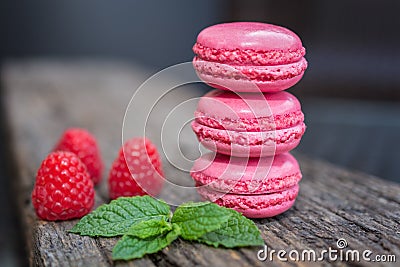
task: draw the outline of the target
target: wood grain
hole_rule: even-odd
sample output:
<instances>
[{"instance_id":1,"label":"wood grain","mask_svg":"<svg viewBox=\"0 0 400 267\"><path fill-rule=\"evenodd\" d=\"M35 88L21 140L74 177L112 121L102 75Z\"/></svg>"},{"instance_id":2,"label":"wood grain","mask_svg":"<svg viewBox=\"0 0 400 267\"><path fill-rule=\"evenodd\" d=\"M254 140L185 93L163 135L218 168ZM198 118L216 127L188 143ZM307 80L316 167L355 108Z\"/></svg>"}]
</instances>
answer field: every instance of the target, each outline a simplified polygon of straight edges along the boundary
<instances>
[{"instance_id":1,"label":"wood grain","mask_svg":"<svg viewBox=\"0 0 400 267\"><path fill-rule=\"evenodd\" d=\"M34 181L36 171L42 160L51 149L64 129L70 126L84 127L95 134L99 140L106 166L110 166L121 144L122 119L129 100L134 91L149 75L141 69L130 65L95 62L73 62L63 63L39 61L7 63L3 66L1 80L4 87L8 121L13 138L12 143L17 170L18 190L15 194L20 208L31 266L232 266L280 266L286 264L276 259L272 262L262 262L257 259L258 248L228 249L217 249L180 240L158 253L130 262L112 262L111 250L117 239L81 237L67 232L77 221L47 222L36 219L30 200L30 194ZM255 220L269 249L299 250L310 249L320 251L329 247L336 248L336 241L340 238L345 238L349 249L370 250L375 254L395 254L400 261L400 186L365 174L342 169L330 164L295 154L300 163L303 173L300 193L295 205L291 210L274 218ZM164 166L168 177L173 177L175 183L189 184L191 180L187 172L181 171L168 163L164 156ZM197 149L197 142L190 133L182 133L183 146L188 150ZM108 201L105 183L97 189L97 205ZM198 92L193 89L174 97L176 102L198 96ZM167 188L162 197L171 202L178 201L180 197L179 192L171 191ZM307 265L307 262L292 262L293 265ZM335 265L344 266L346 262L331 262ZM169 111L162 104L160 110ZM175 137L171 135L171 142L175 142ZM158 122L148 127L157 127ZM157 87L150 94L157 93ZM103 178L107 178L108 168Z\"/></svg>"}]
</instances>

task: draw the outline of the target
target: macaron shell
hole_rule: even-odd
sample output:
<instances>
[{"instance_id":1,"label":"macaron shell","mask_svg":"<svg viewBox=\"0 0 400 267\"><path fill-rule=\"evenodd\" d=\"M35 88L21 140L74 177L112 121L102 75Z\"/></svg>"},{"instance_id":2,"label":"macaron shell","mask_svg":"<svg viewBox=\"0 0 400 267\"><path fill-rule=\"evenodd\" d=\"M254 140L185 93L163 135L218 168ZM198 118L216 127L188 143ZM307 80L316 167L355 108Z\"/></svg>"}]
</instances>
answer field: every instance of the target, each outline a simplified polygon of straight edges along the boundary
<instances>
[{"instance_id":1,"label":"macaron shell","mask_svg":"<svg viewBox=\"0 0 400 267\"><path fill-rule=\"evenodd\" d=\"M192 124L192 128L201 144L209 150L227 155L239 157L262 157L287 152L293 149L298 145L305 130L305 124L302 123L290 128L272 131L258 132L239 132L235 131L211 128L193 121Z\"/></svg>"},{"instance_id":2,"label":"macaron shell","mask_svg":"<svg viewBox=\"0 0 400 267\"><path fill-rule=\"evenodd\" d=\"M292 207L299 192L299 186L296 185L282 192L260 195L250 195L228 194L222 194L219 192L213 191L203 187L197 188L198 193L206 200L211 201L221 206L234 209L249 218L260 218L273 217L286 211Z\"/></svg>"},{"instance_id":3,"label":"macaron shell","mask_svg":"<svg viewBox=\"0 0 400 267\"><path fill-rule=\"evenodd\" d=\"M211 190L234 194L262 194L282 191L295 185L301 180L302 175L297 161L293 156L288 153L279 154L273 157L253 158L246 159L231 157L219 154L208 153L196 160L191 171L191 175L199 186L205 186Z\"/></svg>"},{"instance_id":4,"label":"macaron shell","mask_svg":"<svg viewBox=\"0 0 400 267\"><path fill-rule=\"evenodd\" d=\"M275 50L284 51L294 51L302 48L302 44L300 38L294 33L286 28L270 24L254 22L233 22L214 25L204 29L199 34L197 38L197 43L216 49L249 49L261 51Z\"/></svg>"}]
</instances>

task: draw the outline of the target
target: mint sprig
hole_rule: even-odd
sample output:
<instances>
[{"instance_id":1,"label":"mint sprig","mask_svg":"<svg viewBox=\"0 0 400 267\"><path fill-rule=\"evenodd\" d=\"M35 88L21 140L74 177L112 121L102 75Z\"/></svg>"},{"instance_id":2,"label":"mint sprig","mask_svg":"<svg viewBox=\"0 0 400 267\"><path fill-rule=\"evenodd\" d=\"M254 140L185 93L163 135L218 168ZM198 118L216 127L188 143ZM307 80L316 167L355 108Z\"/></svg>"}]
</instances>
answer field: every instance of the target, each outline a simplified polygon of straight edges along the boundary
<instances>
[{"instance_id":1,"label":"mint sprig","mask_svg":"<svg viewBox=\"0 0 400 267\"><path fill-rule=\"evenodd\" d=\"M153 219L168 219L170 215L170 206L164 202L155 199L149 196L143 196L141 197L122 197L112 201L108 204L103 204L95 210L81 219L70 231L72 233L76 233L81 235L110 237L122 235L126 234L129 228L133 225L142 221Z\"/></svg>"},{"instance_id":2,"label":"mint sprig","mask_svg":"<svg viewBox=\"0 0 400 267\"><path fill-rule=\"evenodd\" d=\"M166 203L147 196L140 197L122 197L101 206L81 219L69 232L83 235L109 237L116 236L122 236L113 249L112 256L114 260L127 260L140 258L147 254L155 253L166 247L179 237L185 240L196 241L216 247L222 246L227 248L264 245L258 228L253 222L234 210L228 209L209 202L187 203L180 205L171 217L170 207Z\"/></svg>"}]
</instances>

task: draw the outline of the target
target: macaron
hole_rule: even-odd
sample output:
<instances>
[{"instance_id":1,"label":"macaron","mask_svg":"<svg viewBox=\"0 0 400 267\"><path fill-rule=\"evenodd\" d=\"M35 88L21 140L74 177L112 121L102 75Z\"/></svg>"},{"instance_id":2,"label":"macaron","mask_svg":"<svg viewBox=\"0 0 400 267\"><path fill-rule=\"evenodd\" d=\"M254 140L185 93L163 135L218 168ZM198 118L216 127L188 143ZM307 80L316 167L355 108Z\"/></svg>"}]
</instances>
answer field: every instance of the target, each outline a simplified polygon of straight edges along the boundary
<instances>
[{"instance_id":1,"label":"macaron","mask_svg":"<svg viewBox=\"0 0 400 267\"><path fill-rule=\"evenodd\" d=\"M298 163L294 157L288 153L279 154L273 157L253 158L249 158L247 161L242 158L235 158L220 154L208 153L199 158L195 163L191 171L191 175L196 183L198 193L205 199L226 207L235 209L250 218L260 218L271 217L281 213L289 209L294 203L299 190L298 184L302 177Z\"/></svg>"},{"instance_id":2,"label":"macaron","mask_svg":"<svg viewBox=\"0 0 400 267\"><path fill-rule=\"evenodd\" d=\"M263 93L238 93L220 90L213 90L200 98L195 114L195 119L192 123L192 128L201 144L209 150L232 156L241 157L257 157L270 156L290 151L298 145L305 131L304 116L301 110L300 104L296 97L289 93L284 91L273 94Z\"/></svg>"},{"instance_id":3,"label":"macaron","mask_svg":"<svg viewBox=\"0 0 400 267\"><path fill-rule=\"evenodd\" d=\"M193 65L199 78L214 88L242 92L275 92L284 90L296 84L302 77L307 67L307 62L304 57L305 50L299 37L293 32L283 27L270 24L254 22L234 22L214 25L204 29L199 34L193 50L196 55L193 60Z\"/></svg>"}]
</instances>

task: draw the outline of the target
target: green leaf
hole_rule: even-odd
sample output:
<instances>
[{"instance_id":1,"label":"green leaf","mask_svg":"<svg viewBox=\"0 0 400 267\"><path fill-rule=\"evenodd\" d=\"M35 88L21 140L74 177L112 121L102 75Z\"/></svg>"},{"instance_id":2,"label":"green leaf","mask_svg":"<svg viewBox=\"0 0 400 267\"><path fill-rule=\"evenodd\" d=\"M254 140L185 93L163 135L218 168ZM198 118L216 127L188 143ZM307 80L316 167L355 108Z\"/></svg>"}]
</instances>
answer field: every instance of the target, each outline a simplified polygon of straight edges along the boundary
<instances>
[{"instance_id":1,"label":"green leaf","mask_svg":"<svg viewBox=\"0 0 400 267\"><path fill-rule=\"evenodd\" d=\"M149 196L136 197L121 197L110 202L110 204L104 204L92 212L81 219L70 231L81 235L109 237L121 235L125 234L131 226L142 221L153 219L161 219L168 220L170 213L170 207L165 202L159 201Z\"/></svg>"},{"instance_id":2,"label":"green leaf","mask_svg":"<svg viewBox=\"0 0 400 267\"><path fill-rule=\"evenodd\" d=\"M198 241L202 242L215 247L222 246L229 248L237 247L252 246L256 246L263 245L264 243L258 228L254 223L254 222L246 218L241 214L233 210L230 211L232 215L227 222L223 224L220 228L214 231L207 233L199 238Z\"/></svg>"},{"instance_id":3,"label":"green leaf","mask_svg":"<svg viewBox=\"0 0 400 267\"><path fill-rule=\"evenodd\" d=\"M161 250L166 247L176 239L178 238L179 234L179 227L175 226L171 231L165 234L151 237L143 239L129 235L124 235L119 242L115 245L112 252L112 256L113 260L129 260L143 257L144 255L149 254L155 253Z\"/></svg>"},{"instance_id":4,"label":"green leaf","mask_svg":"<svg viewBox=\"0 0 400 267\"><path fill-rule=\"evenodd\" d=\"M195 240L197 239L206 233L216 230L220 228L222 224L226 223L232 214L228 208L221 207L216 204L207 202L200 203L187 203L182 205L177 208L172 218L172 223L178 225L181 230L181 238L188 240Z\"/></svg>"},{"instance_id":5,"label":"green leaf","mask_svg":"<svg viewBox=\"0 0 400 267\"><path fill-rule=\"evenodd\" d=\"M131 226L127 232L127 235L134 236L143 239L147 238L161 235L172 230L172 228L171 224L166 221L165 219L161 218L155 218L157 219L153 219L145 221L140 222Z\"/></svg>"}]
</instances>

